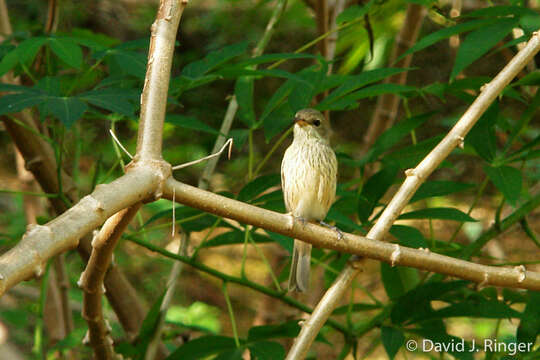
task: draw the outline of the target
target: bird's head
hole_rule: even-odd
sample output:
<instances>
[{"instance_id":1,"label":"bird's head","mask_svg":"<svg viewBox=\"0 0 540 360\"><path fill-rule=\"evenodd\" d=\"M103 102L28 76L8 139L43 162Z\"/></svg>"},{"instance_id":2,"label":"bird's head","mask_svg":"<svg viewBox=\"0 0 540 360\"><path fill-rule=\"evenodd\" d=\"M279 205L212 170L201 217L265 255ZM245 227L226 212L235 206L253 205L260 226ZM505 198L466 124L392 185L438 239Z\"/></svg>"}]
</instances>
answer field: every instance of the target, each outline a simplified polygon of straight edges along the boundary
<instances>
[{"instance_id":1,"label":"bird's head","mask_svg":"<svg viewBox=\"0 0 540 360\"><path fill-rule=\"evenodd\" d=\"M295 125L294 130L295 138L300 137L314 138L329 141L331 131L329 122L321 112L314 109L308 108L297 111L294 119Z\"/></svg>"}]
</instances>

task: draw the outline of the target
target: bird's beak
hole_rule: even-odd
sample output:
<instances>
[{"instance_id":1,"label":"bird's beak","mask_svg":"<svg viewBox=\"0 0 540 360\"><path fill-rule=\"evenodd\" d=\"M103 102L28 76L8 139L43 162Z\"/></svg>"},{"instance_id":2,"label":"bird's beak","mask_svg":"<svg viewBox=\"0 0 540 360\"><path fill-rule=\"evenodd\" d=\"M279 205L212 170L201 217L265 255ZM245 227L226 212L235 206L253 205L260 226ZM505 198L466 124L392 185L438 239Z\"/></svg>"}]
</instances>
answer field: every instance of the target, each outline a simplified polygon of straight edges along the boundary
<instances>
[{"instance_id":1,"label":"bird's beak","mask_svg":"<svg viewBox=\"0 0 540 360\"><path fill-rule=\"evenodd\" d=\"M308 124L308 122L307 122L301 118L298 118L298 117L294 119L295 124L297 124L301 127L307 126Z\"/></svg>"}]
</instances>

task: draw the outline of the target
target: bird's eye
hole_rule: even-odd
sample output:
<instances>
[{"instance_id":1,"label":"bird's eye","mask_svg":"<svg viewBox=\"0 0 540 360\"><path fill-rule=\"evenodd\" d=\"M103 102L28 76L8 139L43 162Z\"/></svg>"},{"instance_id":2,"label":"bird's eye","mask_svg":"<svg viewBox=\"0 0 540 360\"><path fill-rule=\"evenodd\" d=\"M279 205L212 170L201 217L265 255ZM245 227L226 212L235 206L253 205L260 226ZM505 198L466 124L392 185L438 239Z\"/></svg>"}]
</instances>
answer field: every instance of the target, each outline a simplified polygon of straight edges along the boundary
<instances>
[{"instance_id":1,"label":"bird's eye","mask_svg":"<svg viewBox=\"0 0 540 360\"><path fill-rule=\"evenodd\" d=\"M318 127L319 125L320 127L321 121L319 120L315 120L314 119L313 124Z\"/></svg>"}]
</instances>

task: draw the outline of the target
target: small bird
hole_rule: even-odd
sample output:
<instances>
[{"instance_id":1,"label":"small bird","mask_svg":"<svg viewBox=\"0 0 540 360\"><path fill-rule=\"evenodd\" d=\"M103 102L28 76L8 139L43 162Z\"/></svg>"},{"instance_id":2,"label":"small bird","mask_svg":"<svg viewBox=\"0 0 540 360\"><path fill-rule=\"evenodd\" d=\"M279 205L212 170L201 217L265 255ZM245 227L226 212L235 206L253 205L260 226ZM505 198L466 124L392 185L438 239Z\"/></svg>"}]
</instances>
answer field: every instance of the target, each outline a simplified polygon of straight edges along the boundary
<instances>
[{"instance_id":1,"label":"small bird","mask_svg":"<svg viewBox=\"0 0 540 360\"><path fill-rule=\"evenodd\" d=\"M281 166L281 179L285 205L288 212L294 217L303 222L310 221L317 221L324 225L323 221L335 198L337 178L337 159L329 143L329 138L331 130L329 122L322 113L314 109L304 109L297 112L294 119L294 138L292 143L285 152ZM312 245L295 239L288 287L289 291L305 292L308 288L309 284L310 262Z\"/></svg>"}]
</instances>

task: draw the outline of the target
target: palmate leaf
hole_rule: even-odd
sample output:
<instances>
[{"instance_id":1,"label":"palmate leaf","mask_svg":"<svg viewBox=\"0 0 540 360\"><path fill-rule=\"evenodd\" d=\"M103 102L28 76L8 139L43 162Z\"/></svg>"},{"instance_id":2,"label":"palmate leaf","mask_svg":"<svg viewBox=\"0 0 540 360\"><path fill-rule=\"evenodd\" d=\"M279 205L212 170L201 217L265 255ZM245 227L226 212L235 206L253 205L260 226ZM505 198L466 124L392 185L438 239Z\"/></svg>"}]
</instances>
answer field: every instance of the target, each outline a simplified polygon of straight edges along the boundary
<instances>
[{"instance_id":1,"label":"palmate leaf","mask_svg":"<svg viewBox=\"0 0 540 360\"><path fill-rule=\"evenodd\" d=\"M234 351L237 349L235 341L232 337L213 335L207 335L189 341L177 348L166 360L198 360L203 359L209 356L227 352Z\"/></svg>"},{"instance_id":2,"label":"palmate leaf","mask_svg":"<svg viewBox=\"0 0 540 360\"><path fill-rule=\"evenodd\" d=\"M276 342L268 341L261 341L254 343L246 345L250 351L251 355L253 359L262 360L279 360L285 358L285 351L284 347L280 344Z\"/></svg>"},{"instance_id":3,"label":"palmate leaf","mask_svg":"<svg viewBox=\"0 0 540 360\"><path fill-rule=\"evenodd\" d=\"M411 203L428 198L440 196L444 196L449 194L466 190L474 187L474 184L467 183L463 183L451 181L428 181L423 183L411 199L410 202Z\"/></svg>"}]
</instances>

